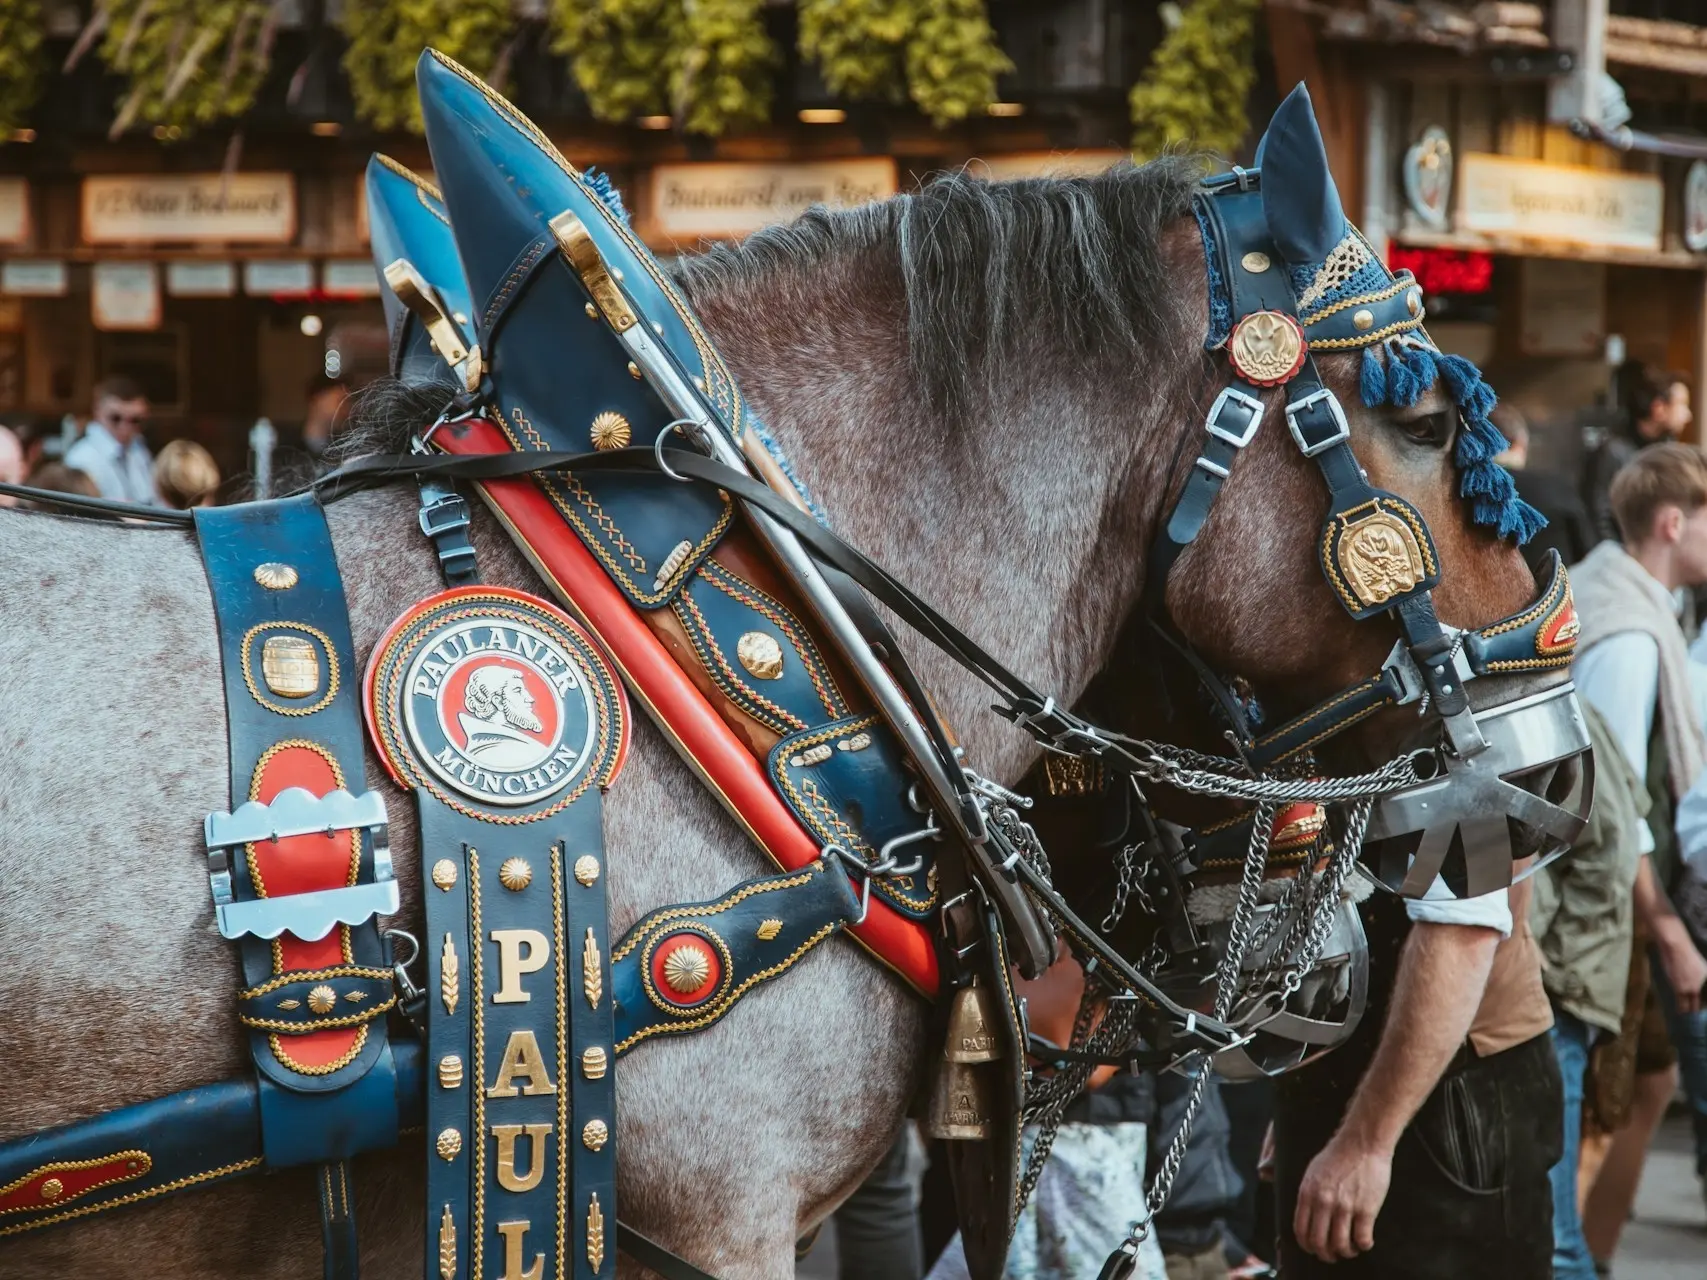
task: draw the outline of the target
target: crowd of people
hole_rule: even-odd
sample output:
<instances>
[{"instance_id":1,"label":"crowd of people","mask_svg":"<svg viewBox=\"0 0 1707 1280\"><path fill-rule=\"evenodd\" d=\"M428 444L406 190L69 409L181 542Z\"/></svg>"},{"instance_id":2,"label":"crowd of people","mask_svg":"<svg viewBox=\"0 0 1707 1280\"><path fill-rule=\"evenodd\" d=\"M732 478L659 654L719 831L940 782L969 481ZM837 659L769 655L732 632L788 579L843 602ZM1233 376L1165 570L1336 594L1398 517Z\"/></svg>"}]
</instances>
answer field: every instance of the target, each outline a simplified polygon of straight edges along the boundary
<instances>
[{"instance_id":1,"label":"crowd of people","mask_svg":"<svg viewBox=\"0 0 1707 1280\"><path fill-rule=\"evenodd\" d=\"M222 480L215 458L203 445L187 438L171 439L155 456L144 435L150 420L150 404L142 387L129 377L112 376L95 385L92 411L76 438L67 445L64 435L26 427L0 426L0 482L59 492L183 510L215 503ZM0 504L19 500L0 493Z\"/></svg>"}]
</instances>

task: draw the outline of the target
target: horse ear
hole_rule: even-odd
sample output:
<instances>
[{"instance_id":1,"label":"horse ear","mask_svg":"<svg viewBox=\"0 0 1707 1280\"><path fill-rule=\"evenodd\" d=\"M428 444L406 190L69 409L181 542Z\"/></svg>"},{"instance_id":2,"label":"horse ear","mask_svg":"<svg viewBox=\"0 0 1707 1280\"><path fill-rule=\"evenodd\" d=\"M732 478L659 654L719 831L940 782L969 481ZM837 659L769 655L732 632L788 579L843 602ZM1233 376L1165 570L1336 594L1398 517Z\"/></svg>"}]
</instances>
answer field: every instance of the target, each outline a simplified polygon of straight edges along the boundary
<instances>
[{"instance_id":1,"label":"horse ear","mask_svg":"<svg viewBox=\"0 0 1707 1280\"><path fill-rule=\"evenodd\" d=\"M1306 87L1301 81L1278 107L1257 149L1257 163L1262 172L1263 207L1269 230L1283 259L1298 265L1321 263L1347 232L1346 220L1329 167L1325 148Z\"/></svg>"}]
</instances>

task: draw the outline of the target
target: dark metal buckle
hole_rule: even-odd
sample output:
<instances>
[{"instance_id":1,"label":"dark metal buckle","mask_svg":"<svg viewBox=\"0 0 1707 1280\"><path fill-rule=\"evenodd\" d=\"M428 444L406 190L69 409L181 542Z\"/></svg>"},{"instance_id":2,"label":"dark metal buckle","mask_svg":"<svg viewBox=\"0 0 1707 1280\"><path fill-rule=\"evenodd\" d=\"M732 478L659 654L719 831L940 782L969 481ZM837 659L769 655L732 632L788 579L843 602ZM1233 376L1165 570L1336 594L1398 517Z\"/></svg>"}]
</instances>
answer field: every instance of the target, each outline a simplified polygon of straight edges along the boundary
<instances>
[{"instance_id":1,"label":"dark metal buckle","mask_svg":"<svg viewBox=\"0 0 1707 1280\"><path fill-rule=\"evenodd\" d=\"M450 493L421 508L418 517L420 527L423 534L435 540L441 536L456 531L466 529L470 523L470 509L466 500L460 494Z\"/></svg>"}]
</instances>

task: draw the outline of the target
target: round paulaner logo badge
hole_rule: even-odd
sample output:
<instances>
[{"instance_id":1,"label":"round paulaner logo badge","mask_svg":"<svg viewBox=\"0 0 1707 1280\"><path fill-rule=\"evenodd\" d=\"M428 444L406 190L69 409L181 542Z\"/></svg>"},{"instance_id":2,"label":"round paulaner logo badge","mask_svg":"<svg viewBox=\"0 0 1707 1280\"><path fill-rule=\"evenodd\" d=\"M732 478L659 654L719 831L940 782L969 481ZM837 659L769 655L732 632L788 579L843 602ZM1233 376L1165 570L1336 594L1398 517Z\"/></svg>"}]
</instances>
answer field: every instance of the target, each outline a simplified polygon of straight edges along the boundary
<instances>
[{"instance_id":1,"label":"round paulaner logo badge","mask_svg":"<svg viewBox=\"0 0 1707 1280\"><path fill-rule=\"evenodd\" d=\"M367 676L368 717L382 755L402 786L426 788L455 809L503 822L527 821L557 811L593 785L609 786L626 744L626 715L621 691L597 646L573 621L542 599L497 588L457 588L422 602L396 622L377 648Z\"/></svg>"}]
</instances>

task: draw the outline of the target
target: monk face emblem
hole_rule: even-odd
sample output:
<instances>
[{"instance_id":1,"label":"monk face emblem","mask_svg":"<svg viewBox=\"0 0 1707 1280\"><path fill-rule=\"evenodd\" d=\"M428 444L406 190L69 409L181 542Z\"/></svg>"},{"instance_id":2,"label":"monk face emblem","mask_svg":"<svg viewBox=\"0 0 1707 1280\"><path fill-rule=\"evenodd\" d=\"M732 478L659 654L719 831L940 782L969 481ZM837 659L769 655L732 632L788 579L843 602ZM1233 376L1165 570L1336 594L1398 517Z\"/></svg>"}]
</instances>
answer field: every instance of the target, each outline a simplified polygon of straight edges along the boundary
<instances>
[{"instance_id":1,"label":"monk face emblem","mask_svg":"<svg viewBox=\"0 0 1707 1280\"><path fill-rule=\"evenodd\" d=\"M1259 311L1246 316L1234 329L1228 344L1230 358L1237 372L1248 381L1259 386L1273 386L1289 380L1302 365L1305 353L1304 335L1294 319L1279 312Z\"/></svg>"},{"instance_id":2,"label":"monk face emblem","mask_svg":"<svg viewBox=\"0 0 1707 1280\"><path fill-rule=\"evenodd\" d=\"M410 666L407 716L429 770L457 790L496 805L532 804L563 789L581 772L594 746L589 739L597 720L588 714L586 689L572 658L552 637L527 625L494 619L466 622L446 628L437 642L422 649Z\"/></svg>"}]
</instances>

